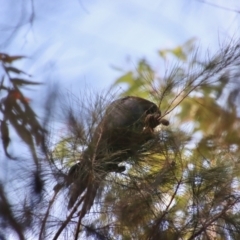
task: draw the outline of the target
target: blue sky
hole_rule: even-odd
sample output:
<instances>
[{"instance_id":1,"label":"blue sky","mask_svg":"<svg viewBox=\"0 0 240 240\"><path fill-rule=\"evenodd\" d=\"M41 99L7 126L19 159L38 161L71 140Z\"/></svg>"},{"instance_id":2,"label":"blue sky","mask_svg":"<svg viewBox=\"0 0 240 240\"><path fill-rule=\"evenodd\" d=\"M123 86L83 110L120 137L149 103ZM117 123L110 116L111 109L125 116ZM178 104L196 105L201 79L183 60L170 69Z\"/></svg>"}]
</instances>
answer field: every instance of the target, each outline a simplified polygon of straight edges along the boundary
<instances>
[{"instance_id":1,"label":"blue sky","mask_svg":"<svg viewBox=\"0 0 240 240\"><path fill-rule=\"evenodd\" d=\"M34 20L31 25L28 21L31 11L30 1L19 1L17 5L15 0L0 0L0 12L2 20L0 22L0 32L2 37L0 43L0 51L15 55L22 54L30 58L18 63L24 70L31 73L37 81L47 82L51 81L60 82L64 88L74 89L83 88L86 84L96 89L108 88L120 74L111 67L112 65L129 69L133 69L139 59L145 56L154 67L158 65L157 50L174 47L183 43L193 37L197 38L201 47L206 50L208 49L213 52L219 47L219 42L228 41L233 37L239 37L239 20L240 14L211 6L195 0L150 0L146 1L140 0L119 0L111 1L103 0L99 1L93 0L54 0L50 1L34 0ZM210 2L233 9L240 9L240 4L238 0L228 0L227 6L225 0L214 0ZM15 25L26 22L14 34L7 42Z\"/></svg>"}]
</instances>

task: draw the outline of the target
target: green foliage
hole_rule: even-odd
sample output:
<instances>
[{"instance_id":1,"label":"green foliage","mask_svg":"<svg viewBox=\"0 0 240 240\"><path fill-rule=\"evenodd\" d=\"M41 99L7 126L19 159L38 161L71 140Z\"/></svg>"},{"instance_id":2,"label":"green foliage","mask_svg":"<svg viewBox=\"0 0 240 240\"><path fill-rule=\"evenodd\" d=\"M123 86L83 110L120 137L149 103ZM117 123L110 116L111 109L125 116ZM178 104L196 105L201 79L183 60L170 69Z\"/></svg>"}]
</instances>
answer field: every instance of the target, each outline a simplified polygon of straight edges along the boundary
<instances>
[{"instance_id":1,"label":"green foliage","mask_svg":"<svg viewBox=\"0 0 240 240\"><path fill-rule=\"evenodd\" d=\"M141 59L138 63L136 69L133 71L129 71L119 78L114 82L113 86L118 86L121 84L127 85L127 89L121 94L124 96L132 95L136 95L145 98L150 96L155 99L159 100L160 95L163 98L165 94L170 94L169 90L173 88L173 84L180 83L186 76L185 63L188 67L197 63L196 56L193 54L195 50L195 39L191 39L185 43L181 46L179 46L173 49L165 49L158 52L161 59L163 63L163 70L169 59L169 57L171 61L177 60L178 66L174 67L168 76L163 77L159 75L159 72L154 70L147 61L146 59ZM171 58L172 55L175 58ZM161 92L164 90L166 92Z\"/></svg>"},{"instance_id":2,"label":"green foliage","mask_svg":"<svg viewBox=\"0 0 240 240\"><path fill-rule=\"evenodd\" d=\"M154 76L154 73L150 66L145 60L141 60L138 65L137 70L135 73L131 71L129 72L128 72L118 79L116 80L115 85L125 83L128 87L124 95L126 96L130 95L134 95L134 92L137 91L139 97L146 98L147 94L146 94L148 90L144 88L148 86L149 85L144 83L146 83L146 79L149 79L149 83L150 83Z\"/></svg>"},{"instance_id":3,"label":"green foliage","mask_svg":"<svg viewBox=\"0 0 240 240\"><path fill-rule=\"evenodd\" d=\"M240 135L239 128L240 122L237 102L239 98L239 84L238 84L240 53L239 45L228 46L210 59L206 60L199 59L194 46L194 40L190 40L182 46L176 48L158 51L163 65L175 58L178 62L171 71L164 73L154 69L146 60L140 60L135 70L127 71L115 81L114 86L124 85L126 90L122 95L133 95L147 98L158 104L164 117L171 115L170 126L156 130L156 141L152 141L142 146L143 150L138 152L135 156L125 162L127 169L124 173L110 173L101 183L101 188L90 213L73 226L77 237L79 229L88 236L97 239L194 239L240 239L239 218L238 210L240 202L239 188L240 184L239 167ZM55 162L64 159L64 164L69 165L75 159L72 154L77 146L87 146L87 142L76 140L70 135L65 137L57 145L55 149ZM70 220L77 216L78 206L70 212L63 224L70 225ZM79 132L84 133L89 132L81 125ZM73 126L78 125L74 117ZM63 231L63 227L59 227L58 232ZM93 111L89 116L96 116Z\"/></svg>"},{"instance_id":4,"label":"green foliage","mask_svg":"<svg viewBox=\"0 0 240 240\"><path fill-rule=\"evenodd\" d=\"M194 38L192 38L184 43L183 45L175 47L176 48L170 49L163 49L158 51L159 54L162 59L167 60L169 56L169 54L172 55L180 61L184 61L182 62L188 61L189 58L191 53L195 50L195 43L196 39Z\"/></svg>"},{"instance_id":5,"label":"green foliage","mask_svg":"<svg viewBox=\"0 0 240 240\"><path fill-rule=\"evenodd\" d=\"M238 67L239 61L239 45L227 47L211 59L204 61L198 59L192 40L180 47L159 51L159 55L163 62L168 61L169 54L177 58L181 62L169 73L161 78L161 73L148 65L146 60L140 60L137 69L129 72L115 81L114 86L118 86L123 83L127 84L127 90L121 95L132 95L148 97L158 103L165 116L172 114L169 129L173 129L163 141L166 145L141 161L138 158L138 164L131 168L126 176L120 176L117 185L110 181L112 185L106 196L106 203L112 206L116 227L116 236L125 236L121 239L238 239L240 235L238 224L240 220L238 210L240 199L239 189L240 183L239 179L240 123L238 103L239 95L239 71ZM179 128L187 130L179 135ZM194 136L182 138L179 137L186 134ZM145 64L144 75L142 71L142 64ZM187 124L191 124L191 130L186 128ZM118 199L116 204L109 199ZM174 144L170 139L175 139ZM133 232L138 234L132 236ZM163 128L162 133L166 132Z\"/></svg>"},{"instance_id":6,"label":"green foliage","mask_svg":"<svg viewBox=\"0 0 240 240\"><path fill-rule=\"evenodd\" d=\"M78 147L82 146L80 144L76 142L76 140L70 137L69 138L61 139L57 144L52 153L52 159L64 166L68 166L68 167L72 165L81 158L81 151L79 151Z\"/></svg>"},{"instance_id":7,"label":"green foliage","mask_svg":"<svg viewBox=\"0 0 240 240\"><path fill-rule=\"evenodd\" d=\"M240 89L238 84L240 53L239 45L228 46L210 59L204 60L198 59L194 45L194 40L190 40L181 47L159 51L160 58L164 64L171 59L176 58L178 63L170 72L162 74L159 69L155 70L146 60L140 60L135 70L127 71L114 82L115 87L124 84L127 88L121 95L133 95L148 98L158 104L163 116L167 117L171 114L170 126L156 130L156 141L150 142L143 146L143 151L138 153L135 157L126 160L127 170L123 173L110 173L101 184L101 190L97 199L95 200L97 211L93 207L90 213L76 225L75 230L77 236L79 228L89 236L98 239L191 239L240 239L240 234L238 209L240 202L239 189L240 185L239 166L240 136L239 127L240 123L238 103ZM55 148L62 156L55 155L55 160L65 159L68 165L73 159L71 154L74 138L65 137ZM77 208L72 210L64 224L70 223L71 217L72 219ZM83 142L75 141L82 147ZM191 128L187 128L188 124Z\"/></svg>"}]
</instances>

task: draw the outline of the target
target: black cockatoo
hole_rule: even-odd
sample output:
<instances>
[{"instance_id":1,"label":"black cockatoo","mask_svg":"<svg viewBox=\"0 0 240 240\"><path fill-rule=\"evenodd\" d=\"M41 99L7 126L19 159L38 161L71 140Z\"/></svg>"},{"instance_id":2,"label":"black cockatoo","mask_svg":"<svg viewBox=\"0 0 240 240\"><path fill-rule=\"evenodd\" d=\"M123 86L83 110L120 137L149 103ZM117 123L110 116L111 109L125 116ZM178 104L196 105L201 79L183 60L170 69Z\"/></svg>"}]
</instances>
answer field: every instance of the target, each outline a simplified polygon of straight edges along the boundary
<instances>
[{"instance_id":1,"label":"black cockatoo","mask_svg":"<svg viewBox=\"0 0 240 240\"><path fill-rule=\"evenodd\" d=\"M68 207L71 208L74 204L80 195L84 194L81 215L83 217L92 205L98 188L101 182L109 172L121 172L125 170L125 166L118 166L119 163L125 161L129 158L134 156L141 148L141 146L149 140L154 138L153 129L160 124L168 125L168 121L161 118L161 113L157 105L145 99L137 97L129 96L117 100L113 102L108 106L102 119L94 132L92 139L87 149L83 152L81 161L73 166L70 170L68 174L70 189L70 198Z\"/></svg>"}]
</instances>

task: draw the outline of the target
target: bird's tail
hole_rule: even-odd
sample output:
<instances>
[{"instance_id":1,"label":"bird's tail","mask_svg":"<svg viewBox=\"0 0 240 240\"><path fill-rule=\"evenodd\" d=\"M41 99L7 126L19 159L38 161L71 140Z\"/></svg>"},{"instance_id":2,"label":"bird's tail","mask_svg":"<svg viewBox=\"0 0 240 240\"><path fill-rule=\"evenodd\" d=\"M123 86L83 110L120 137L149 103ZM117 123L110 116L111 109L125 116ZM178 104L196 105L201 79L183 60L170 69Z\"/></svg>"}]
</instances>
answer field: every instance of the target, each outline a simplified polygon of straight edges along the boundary
<instances>
[{"instance_id":1,"label":"bird's tail","mask_svg":"<svg viewBox=\"0 0 240 240\"><path fill-rule=\"evenodd\" d=\"M69 183L70 187L69 192L69 198L68 209L71 209L77 201L78 206L82 204L81 214L86 214L90 209L93 204L96 195L102 180L106 177L106 172L101 171L97 171L97 170L91 167L89 163L85 161L81 161L73 166L70 170L68 175L69 177ZM78 200L79 197L79 201L76 200Z\"/></svg>"},{"instance_id":2,"label":"bird's tail","mask_svg":"<svg viewBox=\"0 0 240 240\"><path fill-rule=\"evenodd\" d=\"M91 184L89 183L91 180L91 174L88 168L87 167L86 161L83 161L82 159L82 161L72 166L68 174L68 185L70 185L69 194L69 198L68 209L72 208L76 201L77 201L78 197L80 197L88 187Z\"/></svg>"}]
</instances>

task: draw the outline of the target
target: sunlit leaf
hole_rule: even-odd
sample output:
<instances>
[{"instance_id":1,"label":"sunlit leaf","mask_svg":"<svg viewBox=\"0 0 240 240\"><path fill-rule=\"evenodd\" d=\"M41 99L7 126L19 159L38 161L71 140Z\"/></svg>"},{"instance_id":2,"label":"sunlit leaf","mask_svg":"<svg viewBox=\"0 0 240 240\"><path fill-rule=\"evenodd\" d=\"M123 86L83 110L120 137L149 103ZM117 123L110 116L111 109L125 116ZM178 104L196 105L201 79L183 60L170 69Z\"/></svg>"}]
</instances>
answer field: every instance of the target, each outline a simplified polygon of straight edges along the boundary
<instances>
[{"instance_id":1,"label":"sunlit leaf","mask_svg":"<svg viewBox=\"0 0 240 240\"><path fill-rule=\"evenodd\" d=\"M125 83L129 85L129 86L133 84L134 84L133 73L131 72L129 72L127 73L123 76L116 80L117 81L113 84L116 85L121 83Z\"/></svg>"},{"instance_id":2,"label":"sunlit leaf","mask_svg":"<svg viewBox=\"0 0 240 240\"><path fill-rule=\"evenodd\" d=\"M161 57L162 57L165 61L167 56L168 50L159 50L158 52Z\"/></svg>"},{"instance_id":3,"label":"sunlit leaf","mask_svg":"<svg viewBox=\"0 0 240 240\"><path fill-rule=\"evenodd\" d=\"M177 58L185 61L187 59L186 55L183 50L182 47L178 47L174 49L173 48L172 52Z\"/></svg>"},{"instance_id":4,"label":"sunlit leaf","mask_svg":"<svg viewBox=\"0 0 240 240\"><path fill-rule=\"evenodd\" d=\"M174 55L177 59L181 61L185 61L189 58L191 54L194 50L195 49L195 45L196 39L194 38L192 38L180 46L176 47L172 49L162 49L158 51L159 56L165 60L167 59L168 54L170 54Z\"/></svg>"}]
</instances>

